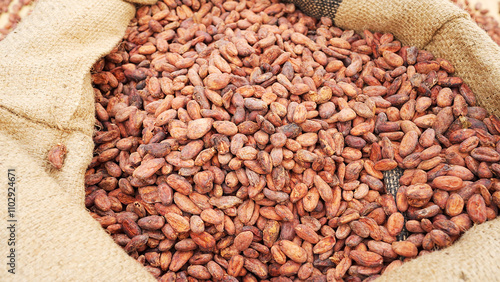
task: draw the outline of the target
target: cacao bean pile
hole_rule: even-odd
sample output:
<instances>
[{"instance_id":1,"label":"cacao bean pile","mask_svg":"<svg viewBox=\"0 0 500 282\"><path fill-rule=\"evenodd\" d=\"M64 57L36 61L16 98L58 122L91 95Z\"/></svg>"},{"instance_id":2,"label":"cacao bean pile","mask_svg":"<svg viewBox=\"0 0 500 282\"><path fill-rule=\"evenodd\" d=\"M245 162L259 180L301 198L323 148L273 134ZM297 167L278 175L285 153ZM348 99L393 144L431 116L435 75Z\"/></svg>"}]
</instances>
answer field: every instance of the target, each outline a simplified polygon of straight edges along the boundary
<instances>
[{"instance_id":1,"label":"cacao bean pile","mask_svg":"<svg viewBox=\"0 0 500 282\"><path fill-rule=\"evenodd\" d=\"M293 4L264 1L232 1L167 0L138 9L121 44L94 65L92 74L96 103L95 155L86 174L86 208L119 245L161 281L240 281L369 281L413 258L450 245L472 226L497 217L500 201L500 183L496 177L500 172L500 120L476 105L475 96L461 78L451 76L455 70L450 63L416 47L404 46L390 34L365 32L361 35L335 27L327 17L317 21L296 10ZM404 170L396 196L386 193L383 172L399 168ZM64 154L64 148L55 148L53 154ZM56 167L61 165L60 160L52 158ZM409 236L399 237L407 229Z\"/></svg>"},{"instance_id":2,"label":"cacao bean pile","mask_svg":"<svg viewBox=\"0 0 500 282\"><path fill-rule=\"evenodd\" d=\"M497 0L497 10L491 11L483 7L482 3L478 2L474 5L467 0L450 0L455 4L462 9L469 13L471 19L475 21L478 25L480 27L487 32L494 42L500 45L500 27L498 21L491 14L499 14L499 4Z\"/></svg>"},{"instance_id":3,"label":"cacao bean pile","mask_svg":"<svg viewBox=\"0 0 500 282\"><path fill-rule=\"evenodd\" d=\"M21 13L21 10L26 7L26 9L31 10L31 7L27 7L32 4L36 1L30 0L0 0L0 17L6 17L5 22L1 21L0 28L0 40L4 39L12 30L16 28L17 24L19 23L21 19L26 13ZM31 11L27 11L28 14Z\"/></svg>"},{"instance_id":4,"label":"cacao bean pile","mask_svg":"<svg viewBox=\"0 0 500 282\"><path fill-rule=\"evenodd\" d=\"M8 10L8 8L10 4L13 1L11 0L0 0L0 13L6 13Z\"/></svg>"}]
</instances>

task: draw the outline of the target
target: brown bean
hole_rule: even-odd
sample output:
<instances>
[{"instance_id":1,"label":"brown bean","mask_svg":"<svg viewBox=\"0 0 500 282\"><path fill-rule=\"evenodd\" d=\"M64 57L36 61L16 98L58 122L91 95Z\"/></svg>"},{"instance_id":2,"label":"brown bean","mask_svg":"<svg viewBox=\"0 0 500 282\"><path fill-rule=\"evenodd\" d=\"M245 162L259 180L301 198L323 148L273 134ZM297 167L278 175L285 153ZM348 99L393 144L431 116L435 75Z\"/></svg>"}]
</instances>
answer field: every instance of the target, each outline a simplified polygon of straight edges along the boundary
<instances>
[{"instance_id":1,"label":"brown bean","mask_svg":"<svg viewBox=\"0 0 500 282\"><path fill-rule=\"evenodd\" d=\"M92 74L96 114L95 155L85 175L86 193L85 205L108 233L155 276L163 280L270 280L296 278L303 280L370 280L400 265L399 256L411 258L449 245L471 226L496 217L500 199L495 176L500 173L499 119L477 106L473 93L461 78L452 76L454 69L449 62L415 47L404 46L391 35L364 31L363 35L335 27L329 18L315 20L297 11L292 4L249 2L227 1L219 5L212 3L161 1L151 6L141 6L121 45L95 64ZM399 180L400 188L394 196L385 192L384 175L398 167L407 170ZM58 169L64 168L64 149L49 153L49 162ZM396 241L404 227L411 233L406 241Z\"/></svg>"}]
</instances>

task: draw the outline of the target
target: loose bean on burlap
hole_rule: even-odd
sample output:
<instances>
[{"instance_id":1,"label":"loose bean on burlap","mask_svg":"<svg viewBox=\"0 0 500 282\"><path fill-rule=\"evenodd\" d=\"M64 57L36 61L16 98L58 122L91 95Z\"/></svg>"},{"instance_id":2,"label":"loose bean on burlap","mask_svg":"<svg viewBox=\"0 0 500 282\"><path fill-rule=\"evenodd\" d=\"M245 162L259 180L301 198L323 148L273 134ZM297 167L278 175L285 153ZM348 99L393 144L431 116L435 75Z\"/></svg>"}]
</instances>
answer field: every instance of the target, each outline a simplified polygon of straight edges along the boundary
<instances>
[{"instance_id":1,"label":"loose bean on burlap","mask_svg":"<svg viewBox=\"0 0 500 282\"><path fill-rule=\"evenodd\" d=\"M110 52L123 36L126 28L135 11L134 5L121 0L81 0L41 0L36 5L33 12L6 38L0 43L0 156L1 210L2 226L0 230L1 245L0 250L1 264L0 281L156 281L145 269L122 250L90 215L84 206L84 174L91 159L93 150L94 100L90 76L90 68L98 58ZM16 243L15 247L16 261L15 275L8 273L7 257L9 249L7 239L10 234L6 228L7 208L7 169L15 169L16 183ZM48 150L56 143L63 143L69 148L64 167L59 171L51 169L46 158ZM146 4L157 1L141 1Z\"/></svg>"},{"instance_id":2,"label":"loose bean on burlap","mask_svg":"<svg viewBox=\"0 0 500 282\"><path fill-rule=\"evenodd\" d=\"M134 5L120 0L99 1L95 0L40 0L31 14L0 45L0 152L0 169L1 197L4 207L0 209L1 218L6 224L7 174L8 169L15 169L16 181L16 275L7 272L6 258L8 254L7 239L10 234L5 227L0 228L2 268L0 281L154 281L153 277L139 264L122 251L85 209L83 176L92 157L93 144L94 102L89 69L97 59L106 54L118 43L135 11ZM348 29L391 32L404 43L426 49L451 61L456 67L457 75L463 78L475 92L481 105L496 113L500 112L500 99L496 98L500 84L500 51L498 46L461 11L445 0L384 1L313 1L297 0L297 5L314 16L326 15L334 18L336 25ZM451 247L414 260L393 271L382 276L381 281L413 280L418 281L494 281L500 273L497 256L500 250L500 221L496 219L473 228ZM46 159L47 152L55 143L64 143L69 150L63 168L58 171L51 169ZM153 0L136 0L131 2L149 4L157 2Z\"/></svg>"}]
</instances>

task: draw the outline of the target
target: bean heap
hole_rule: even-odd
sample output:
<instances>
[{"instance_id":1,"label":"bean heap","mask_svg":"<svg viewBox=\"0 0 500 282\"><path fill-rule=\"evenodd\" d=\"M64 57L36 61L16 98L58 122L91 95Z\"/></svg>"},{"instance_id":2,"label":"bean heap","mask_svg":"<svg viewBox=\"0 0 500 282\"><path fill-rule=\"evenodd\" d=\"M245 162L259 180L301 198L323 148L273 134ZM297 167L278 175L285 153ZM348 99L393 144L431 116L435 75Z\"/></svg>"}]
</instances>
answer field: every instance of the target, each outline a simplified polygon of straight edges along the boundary
<instances>
[{"instance_id":1,"label":"bean heap","mask_svg":"<svg viewBox=\"0 0 500 282\"><path fill-rule=\"evenodd\" d=\"M329 18L313 19L296 10L294 5L273 1L163 0L152 6L140 7L126 32L123 42L94 65L92 75L96 101L95 155L85 176L87 209L120 246L161 281L221 280L226 281L369 281L413 258L450 245L473 224L496 218L500 201L500 183L496 177L500 172L500 120L476 105L474 95L461 78L451 76L455 70L450 63L416 47L404 46L391 35L365 31L362 35L335 27ZM398 168L405 169L396 195L386 194L383 173Z\"/></svg>"},{"instance_id":2,"label":"bean heap","mask_svg":"<svg viewBox=\"0 0 500 282\"><path fill-rule=\"evenodd\" d=\"M492 17L489 10L482 7L482 4L479 2L473 5L466 0L449 0L453 3L470 14L471 18L483 29L487 32L492 39L498 44L500 43L500 26L494 17ZM12 5L12 10L9 12L9 7L14 0L0 0L0 14L9 13L9 16L7 23L0 27L0 41L16 27L22 16L19 13L24 6L30 5L37 0L17 0L17 3ZM494 13L499 13L496 11L491 11Z\"/></svg>"}]
</instances>

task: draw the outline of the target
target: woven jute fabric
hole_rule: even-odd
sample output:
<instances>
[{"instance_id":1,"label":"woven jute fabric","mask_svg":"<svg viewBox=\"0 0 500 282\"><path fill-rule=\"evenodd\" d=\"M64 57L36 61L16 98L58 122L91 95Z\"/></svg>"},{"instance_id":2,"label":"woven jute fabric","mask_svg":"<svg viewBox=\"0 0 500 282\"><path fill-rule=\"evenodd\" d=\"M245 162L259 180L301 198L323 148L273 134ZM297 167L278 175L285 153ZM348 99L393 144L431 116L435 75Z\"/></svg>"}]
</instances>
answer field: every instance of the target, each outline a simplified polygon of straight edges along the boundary
<instances>
[{"instance_id":1,"label":"woven jute fabric","mask_svg":"<svg viewBox=\"0 0 500 282\"><path fill-rule=\"evenodd\" d=\"M126 28L135 11L134 5L120 0L49 0L39 0L31 15L24 19L17 29L0 43L0 182L3 189L0 189L2 226L0 230L0 252L1 262L0 281L156 281L145 268L127 255L89 214L84 205L84 187L83 176L92 157L93 148L94 100L90 76L90 68L98 58L110 52L123 36ZM15 185L15 246L7 246L11 234L7 228L8 169L13 169L16 178ZM68 152L63 169L59 171L51 169L47 162L47 152L57 143L65 143ZM8 272L7 257L10 253L10 248L15 248L16 263L14 275ZM146 4L157 1L142 1Z\"/></svg>"},{"instance_id":2,"label":"woven jute fabric","mask_svg":"<svg viewBox=\"0 0 500 282\"><path fill-rule=\"evenodd\" d=\"M155 281L148 272L121 249L89 214L84 207L84 173L92 157L93 144L94 100L89 70L97 59L106 54L120 41L135 10L132 4L119 0L39 0L33 12L0 45L0 184L0 197L5 205L0 210L1 221L7 223L7 171L12 168L16 177L16 243L15 247L16 261L15 275L9 273L6 257L10 254L6 243L10 234L4 225L0 229L2 267L0 281ZM322 7L306 6L308 2L301 0L305 10L318 16L323 9L340 27L358 30L368 28L375 31L392 32L405 43L428 49L454 63L458 72L480 96L480 101L492 103L499 87L497 82L498 50L481 30L471 24L467 16L446 2L438 0L388 1L323 1ZM382 275L382 281L455 281L459 280L482 281L495 281L499 274L497 253L500 253L499 222L495 220L470 229L453 247L413 260L395 271ZM48 164L46 158L48 150L57 143L66 144L68 152L63 169L54 171ZM155 0L135 1L135 3L150 4Z\"/></svg>"}]
</instances>

